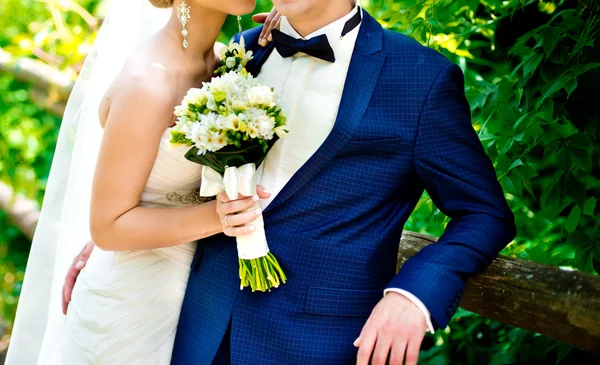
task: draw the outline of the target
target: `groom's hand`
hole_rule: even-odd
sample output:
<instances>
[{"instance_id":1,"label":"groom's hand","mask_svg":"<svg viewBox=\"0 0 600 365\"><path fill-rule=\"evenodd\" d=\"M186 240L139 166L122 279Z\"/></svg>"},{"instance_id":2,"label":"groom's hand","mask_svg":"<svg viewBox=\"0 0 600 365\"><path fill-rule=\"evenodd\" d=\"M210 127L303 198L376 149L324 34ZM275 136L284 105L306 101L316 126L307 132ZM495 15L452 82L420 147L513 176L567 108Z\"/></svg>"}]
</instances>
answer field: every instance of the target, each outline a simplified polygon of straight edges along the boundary
<instances>
[{"instance_id":1,"label":"groom's hand","mask_svg":"<svg viewBox=\"0 0 600 365\"><path fill-rule=\"evenodd\" d=\"M362 330L360 336L354 343L355 347L359 347L357 361L357 365L386 365L389 358L389 365L413 365L417 364L420 347L427 328L426 320L421 310L407 298L399 293L389 292L380 301L374 309Z\"/></svg>"},{"instance_id":2,"label":"groom's hand","mask_svg":"<svg viewBox=\"0 0 600 365\"><path fill-rule=\"evenodd\" d=\"M74 258L71 266L68 271L63 288L62 303L62 308L63 314L67 314L68 306L70 302L74 286L78 276L81 271L85 266L95 246L93 242L89 241L84 247L80 253Z\"/></svg>"}]
</instances>

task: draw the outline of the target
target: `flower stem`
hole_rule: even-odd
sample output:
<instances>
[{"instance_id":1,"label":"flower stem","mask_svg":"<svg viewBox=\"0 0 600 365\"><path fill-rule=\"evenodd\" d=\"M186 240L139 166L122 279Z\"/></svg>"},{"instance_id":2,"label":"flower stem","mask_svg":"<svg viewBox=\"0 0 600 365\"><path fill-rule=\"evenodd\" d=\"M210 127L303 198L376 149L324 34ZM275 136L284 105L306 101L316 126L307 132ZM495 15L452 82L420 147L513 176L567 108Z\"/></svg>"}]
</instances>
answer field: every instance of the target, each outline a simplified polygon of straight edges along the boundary
<instances>
[{"instance_id":1,"label":"flower stem","mask_svg":"<svg viewBox=\"0 0 600 365\"><path fill-rule=\"evenodd\" d=\"M240 289L250 286L253 291L259 291L263 292L268 291L273 288L277 288L280 284L285 283L287 279L277 260L273 254L269 252L266 256L254 259L239 259Z\"/></svg>"}]
</instances>

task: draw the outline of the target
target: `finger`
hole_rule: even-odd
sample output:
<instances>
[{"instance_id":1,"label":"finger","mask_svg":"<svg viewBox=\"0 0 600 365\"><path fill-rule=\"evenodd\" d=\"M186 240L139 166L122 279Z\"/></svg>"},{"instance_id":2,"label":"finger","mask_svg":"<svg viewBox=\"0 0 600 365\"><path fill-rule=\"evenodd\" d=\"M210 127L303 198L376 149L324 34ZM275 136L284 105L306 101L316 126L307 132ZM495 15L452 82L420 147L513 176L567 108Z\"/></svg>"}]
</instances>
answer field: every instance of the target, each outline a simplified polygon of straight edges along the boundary
<instances>
[{"instance_id":1,"label":"finger","mask_svg":"<svg viewBox=\"0 0 600 365\"><path fill-rule=\"evenodd\" d=\"M272 30L275 29L279 29L280 27L280 16L281 15L277 14L277 18L273 20L271 28L267 39L269 41L267 42L272 42Z\"/></svg>"},{"instance_id":2,"label":"finger","mask_svg":"<svg viewBox=\"0 0 600 365\"><path fill-rule=\"evenodd\" d=\"M407 345L406 340L404 339L396 339L393 343L391 351L390 360L390 365L402 365L404 361L404 357Z\"/></svg>"},{"instance_id":3,"label":"finger","mask_svg":"<svg viewBox=\"0 0 600 365\"><path fill-rule=\"evenodd\" d=\"M266 18L263 29L262 28L261 33L259 38L259 42L262 47L266 47L268 44L267 38L271 37L271 31L273 28L275 22L276 22L275 18L277 17L278 19L279 13L275 10L277 9L273 8Z\"/></svg>"},{"instance_id":4,"label":"finger","mask_svg":"<svg viewBox=\"0 0 600 365\"><path fill-rule=\"evenodd\" d=\"M258 13L252 16L252 20L257 23L261 24L265 23L266 20L269 14L270 13Z\"/></svg>"},{"instance_id":5,"label":"finger","mask_svg":"<svg viewBox=\"0 0 600 365\"><path fill-rule=\"evenodd\" d=\"M280 29L280 27L281 15L279 14L278 13L274 19L275 27L276 29Z\"/></svg>"},{"instance_id":6,"label":"finger","mask_svg":"<svg viewBox=\"0 0 600 365\"><path fill-rule=\"evenodd\" d=\"M226 219L226 223L233 227L242 226L252 223L263 211L259 208L255 209L247 212L231 215Z\"/></svg>"},{"instance_id":7,"label":"finger","mask_svg":"<svg viewBox=\"0 0 600 365\"><path fill-rule=\"evenodd\" d=\"M418 361L419 354L421 345L424 335L415 335L409 340L408 345L406 351L406 365L416 365Z\"/></svg>"},{"instance_id":8,"label":"finger","mask_svg":"<svg viewBox=\"0 0 600 365\"><path fill-rule=\"evenodd\" d=\"M371 364L376 365L386 365L392 343L392 337L390 333L386 333L382 331L380 331L377 336L377 339L373 353L372 360Z\"/></svg>"},{"instance_id":9,"label":"finger","mask_svg":"<svg viewBox=\"0 0 600 365\"><path fill-rule=\"evenodd\" d=\"M260 186L257 186L257 195L258 195L260 199L265 199L271 196L271 193L265 191L264 187Z\"/></svg>"},{"instance_id":10,"label":"finger","mask_svg":"<svg viewBox=\"0 0 600 365\"><path fill-rule=\"evenodd\" d=\"M81 260L87 262L95 246L95 244L91 241L89 242L88 242L84 248L81 253Z\"/></svg>"},{"instance_id":11,"label":"finger","mask_svg":"<svg viewBox=\"0 0 600 365\"><path fill-rule=\"evenodd\" d=\"M257 229L254 225L244 225L246 226L236 227L228 227L224 228L224 234L230 237L236 237L241 236L248 235L252 233Z\"/></svg>"},{"instance_id":12,"label":"finger","mask_svg":"<svg viewBox=\"0 0 600 365\"><path fill-rule=\"evenodd\" d=\"M62 304L62 311L63 315L66 315L67 313L68 307L68 303L65 299L66 295L65 290L66 289L64 285L63 288L63 294L61 298Z\"/></svg>"},{"instance_id":13,"label":"finger","mask_svg":"<svg viewBox=\"0 0 600 365\"><path fill-rule=\"evenodd\" d=\"M270 21L271 15L269 14L265 20L264 23L264 25L259 36L259 44L264 47L266 44L266 38L268 34Z\"/></svg>"},{"instance_id":14,"label":"finger","mask_svg":"<svg viewBox=\"0 0 600 365\"><path fill-rule=\"evenodd\" d=\"M80 271L85 267L86 263L86 261L81 260L79 261L75 264L75 269L79 271Z\"/></svg>"},{"instance_id":15,"label":"finger","mask_svg":"<svg viewBox=\"0 0 600 365\"><path fill-rule=\"evenodd\" d=\"M79 272L76 268L72 266L69 270L69 271L66 278L64 286L65 290L64 293L64 297L66 302L70 302L72 298L72 291L77 277Z\"/></svg>"},{"instance_id":16,"label":"finger","mask_svg":"<svg viewBox=\"0 0 600 365\"><path fill-rule=\"evenodd\" d=\"M280 16L281 15L277 14L273 17L274 18L270 20L269 25L268 34L267 32L266 38L268 42L272 42L272 33L273 29L279 28L279 22Z\"/></svg>"},{"instance_id":17,"label":"finger","mask_svg":"<svg viewBox=\"0 0 600 365\"><path fill-rule=\"evenodd\" d=\"M229 203L221 203L218 211L222 216L222 218L227 215L234 214L242 212L251 208L255 205L256 201L252 196L248 198L243 199L227 202Z\"/></svg>"},{"instance_id":18,"label":"finger","mask_svg":"<svg viewBox=\"0 0 600 365\"><path fill-rule=\"evenodd\" d=\"M221 192L217 195L216 200L222 203L227 203L231 201L228 196L225 192Z\"/></svg>"},{"instance_id":19,"label":"finger","mask_svg":"<svg viewBox=\"0 0 600 365\"><path fill-rule=\"evenodd\" d=\"M377 332L368 328L365 333L361 333L360 345L357 356L357 365L368 365L370 361L371 356L377 337Z\"/></svg>"}]
</instances>

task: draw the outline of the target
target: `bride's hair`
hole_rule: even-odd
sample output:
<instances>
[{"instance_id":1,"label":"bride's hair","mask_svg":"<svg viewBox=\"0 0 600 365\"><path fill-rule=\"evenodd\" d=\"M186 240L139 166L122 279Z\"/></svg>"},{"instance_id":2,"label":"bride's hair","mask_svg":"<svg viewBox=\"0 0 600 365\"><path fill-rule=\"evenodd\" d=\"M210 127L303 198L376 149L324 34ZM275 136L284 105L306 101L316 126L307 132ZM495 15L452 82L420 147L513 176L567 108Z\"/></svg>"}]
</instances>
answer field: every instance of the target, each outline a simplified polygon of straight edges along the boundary
<instances>
[{"instance_id":1,"label":"bride's hair","mask_svg":"<svg viewBox=\"0 0 600 365\"><path fill-rule=\"evenodd\" d=\"M152 5L159 8L168 8L173 6L174 0L149 0Z\"/></svg>"}]
</instances>

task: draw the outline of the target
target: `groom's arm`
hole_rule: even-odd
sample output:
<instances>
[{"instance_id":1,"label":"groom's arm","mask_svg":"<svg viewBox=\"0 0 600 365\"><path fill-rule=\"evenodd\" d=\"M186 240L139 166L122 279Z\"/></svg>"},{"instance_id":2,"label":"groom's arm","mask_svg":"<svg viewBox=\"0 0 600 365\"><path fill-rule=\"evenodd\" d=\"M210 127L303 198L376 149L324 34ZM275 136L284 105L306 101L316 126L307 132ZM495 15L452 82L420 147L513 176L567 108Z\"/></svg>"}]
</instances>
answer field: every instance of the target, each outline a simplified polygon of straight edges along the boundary
<instances>
[{"instance_id":1,"label":"groom's arm","mask_svg":"<svg viewBox=\"0 0 600 365\"><path fill-rule=\"evenodd\" d=\"M388 289L399 288L416 296L428 309L435 325L442 328L446 326L457 309L467 280L470 276L483 270L515 236L514 217L507 204L492 164L471 124L470 109L465 97L463 76L459 66L449 64L441 70L428 95L419 122L414 160L415 168L420 179L437 207L452 219L437 243L426 247L405 263L400 271L390 283Z\"/></svg>"},{"instance_id":2,"label":"groom's arm","mask_svg":"<svg viewBox=\"0 0 600 365\"><path fill-rule=\"evenodd\" d=\"M515 235L514 218L506 202L491 162L487 156L471 124L469 106L464 95L464 84L462 72L456 65L448 63L441 71L432 85L425 101L419 121L414 158L415 169L422 183L435 203L451 220L438 242L427 247L405 262L400 271L389 284L384 297L374 309L354 344L358 348L357 365L385 364L389 356L390 363L416 365L420 346L426 328L427 312L418 306L420 302L428 310L436 327L446 327L457 308L467 280L473 274L479 272L495 258L499 252Z\"/></svg>"}]
</instances>

